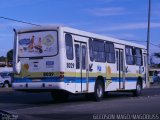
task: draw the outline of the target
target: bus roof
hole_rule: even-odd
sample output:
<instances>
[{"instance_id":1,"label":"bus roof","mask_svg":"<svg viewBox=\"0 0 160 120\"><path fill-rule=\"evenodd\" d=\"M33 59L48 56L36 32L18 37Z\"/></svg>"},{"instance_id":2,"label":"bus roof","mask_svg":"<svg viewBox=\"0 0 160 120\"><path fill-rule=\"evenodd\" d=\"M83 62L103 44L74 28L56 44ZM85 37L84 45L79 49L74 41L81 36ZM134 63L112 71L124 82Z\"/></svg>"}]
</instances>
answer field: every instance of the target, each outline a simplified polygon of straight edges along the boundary
<instances>
[{"instance_id":1,"label":"bus roof","mask_svg":"<svg viewBox=\"0 0 160 120\"><path fill-rule=\"evenodd\" d=\"M52 26L44 26L34 27L23 29L17 30L18 33L28 32L31 31L46 30L54 30L60 28L65 32L68 33L70 33L79 35L89 37L100 39L107 40L105 41L110 41L115 43L129 45L127 46L132 46L144 49L146 49L146 46L132 42L127 41L111 37L107 36L105 36L93 33L80 30L73 28L60 25L56 25Z\"/></svg>"}]
</instances>

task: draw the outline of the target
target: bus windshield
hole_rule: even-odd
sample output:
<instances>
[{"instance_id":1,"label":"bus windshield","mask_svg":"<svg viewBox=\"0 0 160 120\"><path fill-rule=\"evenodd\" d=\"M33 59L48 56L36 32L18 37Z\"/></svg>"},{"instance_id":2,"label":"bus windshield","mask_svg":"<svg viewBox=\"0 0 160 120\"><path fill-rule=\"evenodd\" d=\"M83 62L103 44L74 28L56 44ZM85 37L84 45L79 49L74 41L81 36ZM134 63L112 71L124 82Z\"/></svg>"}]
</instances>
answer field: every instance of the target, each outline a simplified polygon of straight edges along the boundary
<instances>
[{"instance_id":1,"label":"bus windshield","mask_svg":"<svg viewBox=\"0 0 160 120\"><path fill-rule=\"evenodd\" d=\"M21 57L37 57L52 56L56 55L58 52L58 46L57 35L57 31L42 31L38 32L30 32L18 34L18 56Z\"/></svg>"}]
</instances>

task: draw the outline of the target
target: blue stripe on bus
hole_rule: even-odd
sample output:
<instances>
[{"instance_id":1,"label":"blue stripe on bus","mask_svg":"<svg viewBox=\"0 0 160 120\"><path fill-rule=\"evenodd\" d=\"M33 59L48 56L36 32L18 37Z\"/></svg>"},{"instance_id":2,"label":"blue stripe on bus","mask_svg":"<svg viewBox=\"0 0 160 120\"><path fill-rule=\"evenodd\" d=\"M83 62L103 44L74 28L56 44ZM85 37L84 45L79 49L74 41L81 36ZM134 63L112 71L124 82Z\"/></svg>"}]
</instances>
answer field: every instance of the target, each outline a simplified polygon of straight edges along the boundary
<instances>
[{"instance_id":1,"label":"blue stripe on bus","mask_svg":"<svg viewBox=\"0 0 160 120\"><path fill-rule=\"evenodd\" d=\"M64 77L64 79L62 80L57 77L46 77L48 78L43 78L38 80L37 82L40 82L38 81L43 82L58 82L73 83L81 83L81 78L79 77ZM33 80L35 79L26 78L15 78L14 81L14 83L19 83L26 82L36 82L37 79L36 78L35 81ZM137 77L126 77L125 80L127 82L135 82L137 81ZM120 82L118 81L122 82L123 80L121 79L120 81L118 77L113 77L111 78L112 82ZM89 82L95 82L96 78L97 77L91 77L87 80L89 80ZM86 78L82 78L82 83L86 83Z\"/></svg>"},{"instance_id":2,"label":"blue stripe on bus","mask_svg":"<svg viewBox=\"0 0 160 120\"><path fill-rule=\"evenodd\" d=\"M130 82L136 82L137 81L137 77L125 77L125 81ZM118 81L122 82L123 80L124 79L120 79L120 81L118 77L113 77L110 79L114 82L120 82Z\"/></svg>"}]
</instances>

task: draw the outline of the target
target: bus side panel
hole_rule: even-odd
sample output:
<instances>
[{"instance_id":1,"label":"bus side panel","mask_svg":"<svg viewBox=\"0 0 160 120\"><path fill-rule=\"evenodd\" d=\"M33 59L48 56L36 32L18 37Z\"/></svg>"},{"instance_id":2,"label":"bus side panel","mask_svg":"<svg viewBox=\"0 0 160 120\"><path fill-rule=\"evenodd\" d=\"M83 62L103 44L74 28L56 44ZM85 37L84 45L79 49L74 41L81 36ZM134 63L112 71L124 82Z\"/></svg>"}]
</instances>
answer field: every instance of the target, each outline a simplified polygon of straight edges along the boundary
<instances>
[{"instance_id":1,"label":"bus side panel","mask_svg":"<svg viewBox=\"0 0 160 120\"><path fill-rule=\"evenodd\" d=\"M118 83L119 82L118 78L119 80L118 76L116 66L117 68L116 63L107 63L106 68L105 72L106 70L106 80L105 89L106 87L105 91L114 91L118 89L119 88Z\"/></svg>"},{"instance_id":2,"label":"bus side panel","mask_svg":"<svg viewBox=\"0 0 160 120\"><path fill-rule=\"evenodd\" d=\"M137 71L138 73L137 69L138 70L137 66L133 65L126 65L127 67L127 71L125 77L125 89L127 90L136 89L136 86L138 75Z\"/></svg>"}]
</instances>

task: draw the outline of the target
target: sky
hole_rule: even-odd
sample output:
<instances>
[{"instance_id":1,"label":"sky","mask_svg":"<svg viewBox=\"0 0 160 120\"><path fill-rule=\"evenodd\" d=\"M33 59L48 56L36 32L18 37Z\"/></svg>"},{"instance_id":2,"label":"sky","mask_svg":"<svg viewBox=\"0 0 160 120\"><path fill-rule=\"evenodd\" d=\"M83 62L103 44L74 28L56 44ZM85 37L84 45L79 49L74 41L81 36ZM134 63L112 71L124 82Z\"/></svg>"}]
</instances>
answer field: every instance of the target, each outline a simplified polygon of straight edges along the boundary
<instances>
[{"instance_id":1,"label":"sky","mask_svg":"<svg viewBox=\"0 0 160 120\"><path fill-rule=\"evenodd\" d=\"M148 0L0 0L0 17L6 17L24 21L41 25L62 25L71 27L86 31L95 33L120 39L124 39L130 41L146 45L147 37L147 32L148 10ZM13 48L13 44L14 36L13 28L19 29L26 27L33 27L29 25L16 22L0 19L0 56L6 56L7 51ZM155 52L160 52L160 19L160 0L151 0L151 34L150 41L151 39L150 49L151 54Z\"/></svg>"}]
</instances>

